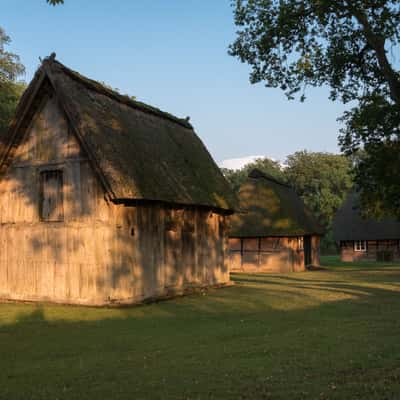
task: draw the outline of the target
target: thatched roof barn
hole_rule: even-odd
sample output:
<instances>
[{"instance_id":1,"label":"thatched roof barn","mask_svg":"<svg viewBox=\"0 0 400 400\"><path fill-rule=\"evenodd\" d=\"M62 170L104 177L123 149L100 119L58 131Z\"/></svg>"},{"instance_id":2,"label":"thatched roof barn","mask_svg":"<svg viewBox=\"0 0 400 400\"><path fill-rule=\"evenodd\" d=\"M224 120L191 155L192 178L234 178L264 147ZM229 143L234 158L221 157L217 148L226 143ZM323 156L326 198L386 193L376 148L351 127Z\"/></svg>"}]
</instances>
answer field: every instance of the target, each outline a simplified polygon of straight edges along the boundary
<instances>
[{"instance_id":1,"label":"thatched roof barn","mask_svg":"<svg viewBox=\"0 0 400 400\"><path fill-rule=\"evenodd\" d=\"M319 265L319 243L323 230L311 215L300 198L290 186L256 169L251 171L245 183L241 185L238 195L240 204L239 211L231 219L229 234L230 252L230 264L231 270L249 272L287 272L304 270L306 265Z\"/></svg>"},{"instance_id":2,"label":"thatched roof barn","mask_svg":"<svg viewBox=\"0 0 400 400\"><path fill-rule=\"evenodd\" d=\"M0 154L0 238L2 246L0 257L0 299L41 300L85 304L130 303L183 291L189 287L224 284L228 282L226 218L234 208L235 198L227 182L189 122L119 94L67 68L52 57L44 60L22 98L9 130L2 140Z\"/></svg>"},{"instance_id":3,"label":"thatched roof barn","mask_svg":"<svg viewBox=\"0 0 400 400\"><path fill-rule=\"evenodd\" d=\"M341 261L372 260L391 261L400 260L400 222L394 218L384 218L380 220L362 217L358 194L354 190L348 196L341 208L337 212L333 221L333 230L334 238L340 247Z\"/></svg>"}]
</instances>

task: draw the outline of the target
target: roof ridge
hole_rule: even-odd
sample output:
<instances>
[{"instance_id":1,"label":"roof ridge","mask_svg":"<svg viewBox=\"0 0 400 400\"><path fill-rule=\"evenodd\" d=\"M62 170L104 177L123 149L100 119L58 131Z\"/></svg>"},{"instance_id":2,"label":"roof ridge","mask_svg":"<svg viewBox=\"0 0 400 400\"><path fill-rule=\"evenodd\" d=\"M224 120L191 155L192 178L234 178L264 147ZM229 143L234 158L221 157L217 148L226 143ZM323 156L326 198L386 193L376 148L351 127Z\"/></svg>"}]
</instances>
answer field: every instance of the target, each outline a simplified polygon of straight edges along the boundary
<instances>
[{"instance_id":1,"label":"roof ridge","mask_svg":"<svg viewBox=\"0 0 400 400\"><path fill-rule=\"evenodd\" d=\"M82 75L76 71L72 70L54 58L48 57L43 60L42 64L47 63L51 67L55 64L66 74L73 79L84 85L90 89L109 97L116 101L136 109L158 116L176 123L186 128L193 130L193 126L185 119L174 116L174 115L142 102L133 99L126 95L123 95L114 90L108 88L99 82Z\"/></svg>"},{"instance_id":2,"label":"roof ridge","mask_svg":"<svg viewBox=\"0 0 400 400\"><path fill-rule=\"evenodd\" d=\"M293 189L292 186L287 183L284 182L278 178L274 177L271 175L264 172L257 168L253 168L249 173L248 176L249 178L256 179L262 178L273 182L286 187Z\"/></svg>"}]
</instances>

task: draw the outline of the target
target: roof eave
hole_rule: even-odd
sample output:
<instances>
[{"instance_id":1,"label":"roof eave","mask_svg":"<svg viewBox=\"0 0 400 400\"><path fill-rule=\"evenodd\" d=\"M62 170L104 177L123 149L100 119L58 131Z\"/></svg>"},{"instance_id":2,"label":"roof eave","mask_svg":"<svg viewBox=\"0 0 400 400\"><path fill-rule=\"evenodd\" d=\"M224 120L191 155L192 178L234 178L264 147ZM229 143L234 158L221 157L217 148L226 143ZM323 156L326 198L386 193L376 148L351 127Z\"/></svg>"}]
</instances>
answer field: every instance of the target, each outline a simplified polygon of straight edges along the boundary
<instances>
[{"instance_id":1,"label":"roof eave","mask_svg":"<svg viewBox=\"0 0 400 400\"><path fill-rule=\"evenodd\" d=\"M114 204L122 204L128 206L133 206L141 204L161 204L166 205L173 208L184 208L184 207L208 209L215 212L230 215L234 213L234 209L221 207L215 205L205 204L199 204L184 202L174 202L165 200L161 200L141 198L124 198L116 197L111 200Z\"/></svg>"}]
</instances>

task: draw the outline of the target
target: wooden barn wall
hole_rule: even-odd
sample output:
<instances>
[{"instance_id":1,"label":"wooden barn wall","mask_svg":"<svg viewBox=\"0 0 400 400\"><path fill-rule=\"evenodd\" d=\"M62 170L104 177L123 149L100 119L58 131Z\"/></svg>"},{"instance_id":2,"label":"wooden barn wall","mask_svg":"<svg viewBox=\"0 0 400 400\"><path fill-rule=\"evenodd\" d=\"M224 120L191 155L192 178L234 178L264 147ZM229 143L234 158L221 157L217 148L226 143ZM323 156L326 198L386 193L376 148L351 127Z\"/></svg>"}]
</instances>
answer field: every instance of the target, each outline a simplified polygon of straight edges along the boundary
<instances>
[{"instance_id":1,"label":"wooden barn wall","mask_svg":"<svg viewBox=\"0 0 400 400\"><path fill-rule=\"evenodd\" d=\"M304 261L304 250L298 248L298 242L297 238L280 237L281 238L270 238L265 237L261 238L229 238L229 266L231 271L246 272L252 273L255 272L296 272L305 270ZM270 241L276 241L276 244L271 245Z\"/></svg>"},{"instance_id":2,"label":"wooden barn wall","mask_svg":"<svg viewBox=\"0 0 400 400\"><path fill-rule=\"evenodd\" d=\"M299 247L298 237L264 237L260 238L229 238L229 266L231 271L255 273L253 272L297 272L305 270L304 259L304 250ZM311 236L311 259L312 265L316 266L320 265L320 236Z\"/></svg>"},{"instance_id":3,"label":"wooden barn wall","mask_svg":"<svg viewBox=\"0 0 400 400\"><path fill-rule=\"evenodd\" d=\"M340 244L340 257L343 262L366 261L378 261L382 253L389 253L392 261L400 261L400 239L398 240L370 240L366 241L367 247L367 251L354 251L354 241L342 241Z\"/></svg>"},{"instance_id":4,"label":"wooden barn wall","mask_svg":"<svg viewBox=\"0 0 400 400\"><path fill-rule=\"evenodd\" d=\"M106 201L103 189L59 109L55 100L50 98L34 119L23 141L18 147L11 166L0 183L0 298L7 299L55 301L59 302L98 305L115 302L122 303L132 303L148 298L160 296L191 286L229 283L227 259L226 217L207 210L196 208L174 209L159 205L142 205L134 207L113 204ZM40 173L49 170L62 171L63 183L62 221L55 222L41 221L40 216Z\"/></svg>"},{"instance_id":5,"label":"wooden barn wall","mask_svg":"<svg viewBox=\"0 0 400 400\"><path fill-rule=\"evenodd\" d=\"M320 266L320 244L321 240L320 236L311 236L311 264L314 266Z\"/></svg>"}]
</instances>

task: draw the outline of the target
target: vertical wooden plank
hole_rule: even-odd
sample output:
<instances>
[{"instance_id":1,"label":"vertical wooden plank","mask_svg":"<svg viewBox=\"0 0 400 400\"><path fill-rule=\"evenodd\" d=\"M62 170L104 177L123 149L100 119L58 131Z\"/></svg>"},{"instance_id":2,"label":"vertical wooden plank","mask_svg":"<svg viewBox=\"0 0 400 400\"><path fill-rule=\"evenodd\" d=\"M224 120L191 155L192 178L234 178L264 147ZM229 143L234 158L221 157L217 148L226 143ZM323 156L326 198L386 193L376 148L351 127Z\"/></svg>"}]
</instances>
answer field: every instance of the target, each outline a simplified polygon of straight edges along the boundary
<instances>
[{"instance_id":1,"label":"vertical wooden plank","mask_svg":"<svg viewBox=\"0 0 400 400\"><path fill-rule=\"evenodd\" d=\"M30 296L34 295L35 279L35 271L31 267L31 263L32 259L28 256L31 252L30 236L31 237L30 227L26 225L22 227L20 234L21 241L20 242L20 249L22 262L21 265L23 266L22 271L22 277L24 284L23 292L25 296Z\"/></svg>"},{"instance_id":2,"label":"vertical wooden plank","mask_svg":"<svg viewBox=\"0 0 400 400\"><path fill-rule=\"evenodd\" d=\"M54 294L57 299L61 301L66 300L67 286L67 272L66 251L65 243L66 245L65 231L64 227L59 225L60 226L53 226L51 230L53 238L53 245L51 251L52 253L51 258L51 262L54 267Z\"/></svg>"},{"instance_id":3,"label":"vertical wooden plank","mask_svg":"<svg viewBox=\"0 0 400 400\"><path fill-rule=\"evenodd\" d=\"M16 221L16 204L17 206L16 189L15 168L13 168L10 172L10 184L9 188L8 205L7 213L8 217L8 222L15 223Z\"/></svg>"},{"instance_id":4,"label":"vertical wooden plank","mask_svg":"<svg viewBox=\"0 0 400 400\"><path fill-rule=\"evenodd\" d=\"M183 283L183 275L182 233L183 209L169 209L168 211L165 229L165 247L164 252L166 261L165 282L165 286L170 287L181 287Z\"/></svg>"},{"instance_id":5,"label":"vertical wooden plank","mask_svg":"<svg viewBox=\"0 0 400 400\"><path fill-rule=\"evenodd\" d=\"M105 193L101 185L97 182L96 186L97 192L96 196L97 200L95 216L96 219L103 222L107 222L110 220L111 216L111 210L112 204L107 202L105 199Z\"/></svg>"},{"instance_id":6,"label":"vertical wooden plank","mask_svg":"<svg viewBox=\"0 0 400 400\"><path fill-rule=\"evenodd\" d=\"M4 294L7 298L9 291L8 282L7 259L7 249L8 251L7 242L7 228L3 226L0 230L0 247L1 245L0 254L0 277L1 275L0 284L0 293Z\"/></svg>"},{"instance_id":7,"label":"vertical wooden plank","mask_svg":"<svg viewBox=\"0 0 400 400\"><path fill-rule=\"evenodd\" d=\"M70 127L68 127L67 130L67 137L68 135L67 142L67 154L66 156L71 159L75 159L79 158L83 156L79 143L74 134L74 133Z\"/></svg>"},{"instance_id":8,"label":"vertical wooden plank","mask_svg":"<svg viewBox=\"0 0 400 400\"><path fill-rule=\"evenodd\" d=\"M150 243L151 222L150 211L149 206L139 206L138 209L138 229L140 232L140 240L141 262L142 273L143 287L143 295L148 298L151 294L151 292L154 272L152 268L153 266L153 255Z\"/></svg>"},{"instance_id":9,"label":"vertical wooden plank","mask_svg":"<svg viewBox=\"0 0 400 400\"><path fill-rule=\"evenodd\" d=\"M195 220L196 216L194 210L188 208L183 211L182 241L182 257L180 261L182 265L182 270L183 278L185 283L193 283L195 280L195 276L196 272L195 267L195 224Z\"/></svg>"},{"instance_id":10,"label":"vertical wooden plank","mask_svg":"<svg viewBox=\"0 0 400 400\"><path fill-rule=\"evenodd\" d=\"M199 239L198 238L199 254L198 277L198 282L201 284L205 283L206 279L206 260L208 256L208 247L207 239L208 235L207 226L207 222L209 211L199 210L199 223L198 227Z\"/></svg>"},{"instance_id":11,"label":"vertical wooden plank","mask_svg":"<svg viewBox=\"0 0 400 400\"><path fill-rule=\"evenodd\" d=\"M78 162L68 161L63 169L63 175L64 217L65 221L75 221L79 219L81 214L81 187L80 170L80 166Z\"/></svg>"},{"instance_id":12,"label":"vertical wooden plank","mask_svg":"<svg viewBox=\"0 0 400 400\"><path fill-rule=\"evenodd\" d=\"M51 170L47 171L42 171L40 175L41 183L40 201L41 219L45 221L62 221L64 217L63 192L63 173L59 170Z\"/></svg>"},{"instance_id":13,"label":"vertical wooden plank","mask_svg":"<svg viewBox=\"0 0 400 400\"><path fill-rule=\"evenodd\" d=\"M67 254L69 273L68 288L69 298L72 300L81 300L81 280L80 269L79 250L80 246L79 241L79 229L74 226L70 226L67 230Z\"/></svg>"},{"instance_id":14,"label":"vertical wooden plank","mask_svg":"<svg viewBox=\"0 0 400 400\"><path fill-rule=\"evenodd\" d=\"M82 160L80 173L81 177L81 184L82 202L81 208L82 212L81 215L86 218L91 219L95 219L95 214L97 203L97 190L95 178L88 162Z\"/></svg>"},{"instance_id":15,"label":"vertical wooden plank","mask_svg":"<svg viewBox=\"0 0 400 400\"><path fill-rule=\"evenodd\" d=\"M223 244L222 250L223 256L223 265L224 273L223 282L226 283L230 281L229 260L229 246L228 225L228 219L229 217L225 215L225 216L221 217L223 218L223 234L222 238Z\"/></svg>"},{"instance_id":16,"label":"vertical wooden plank","mask_svg":"<svg viewBox=\"0 0 400 400\"><path fill-rule=\"evenodd\" d=\"M135 207L134 210L132 222L133 232L133 283L134 287L133 291L133 295L135 298L139 298L143 292L143 283L142 274L143 272L141 263L140 242L139 240L140 236L139 224L138 219L139 207Z\"/></svg>"},{"instance_id":17,"label":"vertical wooden plank","mask_svg":"<svg viewBox=\"0 0 400 400\"><path fill-rule=\"evenodd\" d=\"M24 222L31 223L38 220L38 206L37 206L39 191L39 186L37 181L37 177L35 168L31 167L27 167L25 175L24 190L25 195L24 202L25 213L24 216Z\"/></svg>"},{"instance_id":18,"label":"vertical wooden plank","mask_svg":"<svg viewBox=\"0 0 400 400\"><path fill-rule=\"evenodd\" d=\"M6 174L0 182L0 223L3 224L7 222L8 202L9 185L9 181L8 174Z\"/></svg>"}]
</instances>

